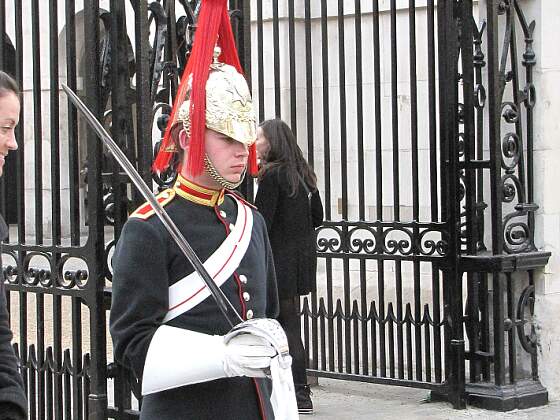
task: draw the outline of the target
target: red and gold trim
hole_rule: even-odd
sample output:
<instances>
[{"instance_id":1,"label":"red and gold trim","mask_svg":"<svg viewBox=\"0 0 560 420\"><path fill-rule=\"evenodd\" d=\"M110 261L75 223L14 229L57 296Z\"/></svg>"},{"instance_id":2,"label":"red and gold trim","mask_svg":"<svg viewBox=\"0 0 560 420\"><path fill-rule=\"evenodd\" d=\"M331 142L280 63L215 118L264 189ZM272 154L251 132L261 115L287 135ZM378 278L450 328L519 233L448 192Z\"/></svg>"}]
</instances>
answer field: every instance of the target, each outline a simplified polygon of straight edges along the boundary
<instances>
[{"instance_id":1,"label":"red and gold trim","mask_svg":"<svg viewBox=\"0 0 560 420\"><path fill-rule=\"evenodd\" d=\"M225 189L218 190L210 189L196 184L180 175L178 175L174 188L174 192L181 197L198 204L214 207L214 206L223 204Z\"/></svg>"},{"instance_id":2,"label":"red and gold trim","mask_svg":"<svg viewBox=\"0 0 560 420\"><path fill-rule=\"evenodd\" d=\"M134 211L130 216L131 217L139 218L143 220L146 220L152 216L155 212L149 202L146 202ZM163 207L167 204L172 201L175 196L175 191L172 189L166 189L156 196L157 200Z\"/></svg>"}]
</instances>

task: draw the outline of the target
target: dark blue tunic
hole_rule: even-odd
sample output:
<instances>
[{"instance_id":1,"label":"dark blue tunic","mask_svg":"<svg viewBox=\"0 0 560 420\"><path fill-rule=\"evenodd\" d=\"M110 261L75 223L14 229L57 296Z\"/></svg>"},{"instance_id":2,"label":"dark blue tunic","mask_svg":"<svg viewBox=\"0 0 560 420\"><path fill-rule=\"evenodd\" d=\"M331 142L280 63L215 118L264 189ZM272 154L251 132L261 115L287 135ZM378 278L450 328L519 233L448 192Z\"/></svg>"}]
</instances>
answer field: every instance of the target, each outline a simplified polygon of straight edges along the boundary
<instances>
[{"instance_id":1,"label":"dark blue tunic","mask_svg":"<svg viewBox=\"0 0 560 420\"><path fill-rule=\"evenodd\" d=\"M168 310L168 287L192 272L193 268L176 245L158 218L154 215L143 218L131 217L124 227L113 257L113 298L110 319L110 329L114 344L114 356L116 360L131 368L137 377L141 378L150 341ZM160 392L143 397L141 419L252 419L273 418L270 402L271 385L269 380L240 377L221 379ZM252 209L254 220L249 246L237 270L221 287L224 293L243 317L277 317L278 299L274 267L264 219L256 210ZM237 204L227 192L222 202L211 206L193 202L191 195L181 190L165 204L166 210L202 261L206 260L222 243L237 218ZM227 322L211 297L187 312L169 321L167 325L209 334L225 335L230 329ZM243 297L245 291L251 296L247 302Z\"/></svg>"}]
</instances>

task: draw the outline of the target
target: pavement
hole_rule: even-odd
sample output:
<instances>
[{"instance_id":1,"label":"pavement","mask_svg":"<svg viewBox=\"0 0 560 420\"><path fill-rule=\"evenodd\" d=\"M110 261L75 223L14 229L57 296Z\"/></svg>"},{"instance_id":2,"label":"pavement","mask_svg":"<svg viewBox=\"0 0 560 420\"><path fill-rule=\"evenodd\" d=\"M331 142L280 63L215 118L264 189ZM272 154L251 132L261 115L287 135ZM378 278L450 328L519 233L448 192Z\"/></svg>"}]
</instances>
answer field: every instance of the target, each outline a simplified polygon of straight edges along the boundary
<instances>
[{"instance_id":1,"label":"pavement","mask_svg":"<svg viewBox=\"0 0 560 420\"><path fill-rule=\"evenodd\" d=\"M503 413L485 410L472 407L462 410L454 410L450 403L429 400L429 391L418 389L339 380L323 378L319 378L319 384L311 386L314 409L314 414L308 415L300 415L300 420L431 420L508 420L512 419L521 420L560 420L560 401L554 401L545 406L523 410L515 410ZM113 404L113 382L109 379L108 384L109 405ZM132 408L138 410L137 402L133 397Z\"/></svg>"},{"instance_id":2,"label":"pavement","mask_svg":"<svg viewBox=\"0 0 560 420\"><path fill-rule=\"evenodd\" d=\"M522 410L515 410L503 413L491 411L470 407L464 410L456 410L447 402L430 402L429 397L429 391L417 389L338 380L333 379L319 378L319 384L312 387L312 397L315 411L314 415L301 415L299 420L338 420L342 419L355 420L414 420L418 419L443 420L452 419L465 420L469 419L484 420L520 419L527 420L560 420L560 401L554 401L545 406Z\"/></svg>"}]
</instances>

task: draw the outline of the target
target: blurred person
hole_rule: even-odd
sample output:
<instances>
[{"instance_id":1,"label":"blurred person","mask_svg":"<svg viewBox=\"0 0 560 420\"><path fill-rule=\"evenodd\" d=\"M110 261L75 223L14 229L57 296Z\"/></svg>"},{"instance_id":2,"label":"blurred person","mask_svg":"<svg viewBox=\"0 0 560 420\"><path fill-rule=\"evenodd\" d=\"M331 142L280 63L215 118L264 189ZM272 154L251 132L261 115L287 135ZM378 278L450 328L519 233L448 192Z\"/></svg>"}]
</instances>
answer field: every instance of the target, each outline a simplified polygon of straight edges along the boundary
<instances>
[{"instance_id":1,"label":"blurred person","mask_svg":"<svg viewBox=\"0 0 560 420\"><path fill-rule=\"evenodd\" d=\"M296 392L299 414L312 414L313 408L306 373L306 354L301 338L301 328L299 310L299 297L316 290L316 238L315 229L323 223L323 208L316 182L316 175L304 158L293 133L288 125L280 119L272 119L263 122L257 130L257 154L261 162L261 167L258 178L258 188L255 204L265 219L271 244L277 278L280 304L279 321L287 334L292 362L292 371Z\"/></svg>"},{"instance_id":2,"label":"blurred person","mask_svg":"<svg viewBox=\"0 0 560 420\"><path fill-rule=\"evenodd\" d=\"M0 273L0 420L18 420L27 418L27 401L22 378L18 368L18 363L11 344L12 334L9 325L9 318L3 274L3 269ZM14 79L0 70L0 177L3 173L6 157L10 151L14 151L18 148L15 136L15 129L19 121L20 109L19 89ZM0 242L8 236L8 228L2 216L0 216Z\"/></svg>"}]
</instances>

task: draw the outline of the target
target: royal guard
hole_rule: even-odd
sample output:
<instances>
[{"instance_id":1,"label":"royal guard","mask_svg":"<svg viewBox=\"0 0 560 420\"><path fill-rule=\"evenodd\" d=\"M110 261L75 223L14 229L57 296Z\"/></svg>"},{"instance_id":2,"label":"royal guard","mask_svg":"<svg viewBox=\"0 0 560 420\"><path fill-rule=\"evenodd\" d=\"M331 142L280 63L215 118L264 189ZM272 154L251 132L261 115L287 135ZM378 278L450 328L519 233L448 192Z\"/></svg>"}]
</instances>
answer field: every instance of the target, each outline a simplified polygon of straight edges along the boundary
<instances>
[{"instance_id":1,"label":"royal guard","mask_svg":"<svg viewBox=\"0 0 560 420\"><path fill-rule=\"evenodd\" d=\"M185 257L148 204L137 209L124 226L113 257L113 290L110 323L116 361L132 369L135 376L142 381L141 419L289 419L298 418L288 356L280 359L278 348L259 328L253 328L255 320L270 321L272 334L280 341L286 340L282 330L275 331L278 302L277 286L271 250L264 220L257 210L231 190L242 182L246 173L256 173L256 120L249 89L240 67L227 10L226 0L203 0L192 52L183 75L160 151L154 162L154 170L160 173L176 163L178 176L173 187L160 193L158 200L189 243L214 281L244 321L232 330L200 276Z\"/></svg>"}]
</instances>

